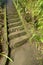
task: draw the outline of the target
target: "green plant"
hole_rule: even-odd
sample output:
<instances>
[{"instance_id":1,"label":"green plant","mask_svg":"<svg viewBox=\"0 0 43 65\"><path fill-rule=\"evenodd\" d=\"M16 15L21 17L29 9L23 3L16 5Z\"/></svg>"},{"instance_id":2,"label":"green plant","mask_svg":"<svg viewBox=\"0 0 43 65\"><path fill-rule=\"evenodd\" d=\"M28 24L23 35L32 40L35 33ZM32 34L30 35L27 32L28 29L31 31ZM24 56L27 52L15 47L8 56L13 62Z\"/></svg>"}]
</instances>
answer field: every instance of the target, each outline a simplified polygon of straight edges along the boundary
<instances>
[{"instance_id":1,"label":"green plant","mask_svg":"<svg viewBox=\"0 0 43 65\"><path fill-rule=\"evenodd\" d=\"M37 37L35 39L37 38L37 41L39 37L39 39L40 41L38 42L42 42L43 44L43 0L16 0L17 9L21 11L22 9L22 13L25 9L26 10L24 14L26 14L26 13L28 10L29 15L28 16L26 15L26 20L32 22L33 24L32 25L34 26L34 30L35 30L32 36L32 39L34 34L36 35L33 37Z\"/></svg>"},{"instance_id":2,"label":"green plant","mask_svg":"<svg viewBox=\"0 0 43 65\"><path fill-rule=\"evenodd\" d=\"M1 52L0 55L3 56L8 59L12 62L13 62L13 60L7 56L4 52Z\"/></svg>"}]
</instances>

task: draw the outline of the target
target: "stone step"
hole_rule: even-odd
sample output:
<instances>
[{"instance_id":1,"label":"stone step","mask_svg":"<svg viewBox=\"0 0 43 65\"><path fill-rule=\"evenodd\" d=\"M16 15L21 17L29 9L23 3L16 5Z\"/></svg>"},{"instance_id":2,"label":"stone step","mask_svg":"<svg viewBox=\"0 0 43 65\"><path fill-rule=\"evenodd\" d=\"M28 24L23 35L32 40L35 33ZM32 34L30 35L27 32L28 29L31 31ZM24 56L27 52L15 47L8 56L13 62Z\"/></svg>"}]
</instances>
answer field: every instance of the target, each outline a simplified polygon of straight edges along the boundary
<instances>
[{"instance_id":1,"label":"stone step","mask_svg":"<svg viewBox=\"0 0 43 65\"><path fill-rule=\"evenodd\" d=\"M22 22L15 22L13 23L8 24L8 27L12 26L12 27L16 25L17 23L19 25L21 23L22 25Z\"/></svg>"},{"instance_id":2,"label":"stone step","mask_svg":"<svg viewBox=\"0 0 43 65\"><path fill-rule=\"evenodd\" d=\"M17 15L13 14L11 14L8 16L7 14L8 18L18 18L19 17L18 13Z\"/></svg>"},{"instance_id":3,"label":"stone step","mask_svg":"<svg viewBox=\"0 0 43 65\"><path fill-rule=\"evenodd\" d=\"M16 25L16 23L9 25L8 24L8 28L20 26L22 25L22 22L18 23Z\"/></svg>"},{"instance_id":4,"label":"stone step","mask_svg":"<svg viewBox=\"0 0 43 65\"><path fill-rule=\"evenodd\" d=\"M7 13L8 17L10 15L15 15L15 16L19 14L16 12L9 12Z\"/></svg>"},{"instance_id":5,"label":"stone step","mask_svg":"<svg viewBox=\"0 0 43 65\"><path fill-rule=\"evenodd\" d=\"M13 17L14 15L14 18L19 17L19 15L17 13L16 16L13 12L13 14L7 14L8 17Z\"/></svg>"},{"instance_id":6,"label":"stone step","mask_svg":"<svg viewBox=\"0 0 43 65\"><path fill-rule=\"evenodd\" d=\"M7 11L7 14L12 14L10 13L14 14L18 14L17 11L18 10L12 9L9 8Z\"/></svg>"},{"instance_id":7,"label":"stone step","mask_svg":"<svg viewBox=\"0 0 43 65\"><path fill-rule=\"evenodd\" d=\"M20 20L16 21L15 22L13 18L12 20L8 20L7 23L10 24L11 23L12 24L13 23L20 22Z\"/></svg>"},{"instance_id":8,"label":"stone step","mask_svg":"<svg viewBox=\"0 0 43 65\"><path fill-rule=\"evenodd\" d=\"M10 10L13 11L17 11L15 7L14 6L10 6L10 9L9 6L7 6L7 8L10 12Z\"/></svg>"},{"instance_id":9,"label":"stone step","mask_svg":"<svg viewBox=\"0 0 43 65\"><path fill-rule=\"evenodd\" d=\"M18 37L25 35L26 35L26 32L24 31L18 31L20 32L15 32L8 35L9 40L11 40Z\"/></svg>"},{"instance_id":10,"label":"stone step","mask_svg":"<svg viewBox=\"0 0 43 65\"><path fill-rule=\"evenodd\" d=\"M15 7L14 6L10 6L10 8L8 4L7 9L7 10L11 11L9 10L13 11L17 11Z\"/></svg>"},{"instance_id":11,"label":"stone step","mask_svg":"<svg viewBox=\"0 0 43 65\"><path fill-rule=\"evenodd\" d=\"M8 29L8 31L11 29L16 29L17 27L17 29L23 26L22 24L21 26L13 27Z\"/></svg>"},{"instance_id":12,"label":"stone step","mask_svg":"<svg viewBox=\"0 0 43 65\"><path fill-rule=\"evenodd\" d=\"M17 17L12 16L11 18L9 15L8 20L12 19L16 20L20 19L19 16Z\"/></svg>"},{"instance_id":13,"label":"stone step","mask_svg":"<svg viewBox=\"0 0 43 65\"><path fill-rule=\"evenodd\" d=\"M19 26L8 29L9 34L10 33L22 30L25 28L23 26L21 27L22 26L18 27Z\"/></svg>"},{"instance_id":14,"label":"stone step","mask_svg":"<svg viewBox=\"0 0 43 65\"><path fill-rule=\"evenodd\" d=\"M7 21L10 25L10 23L19 22L20 22L20 18L15 19L15 18L11 19L10 19Z\"/></svg>"},{"instance_id":15,"label":"stone step","mask_svg":"<svg viewBox=\"0 0 43 65\"><path fill-rule=\"evenodd\" d=\"M16 47L24 44L24 42L25 44L28 38L27 35L24 35L15 39L13 39L9 41L10 45L10 48L14 47L15 45Z\"/></svg>"},{"instance_id":16,"label":"stone step","mask_svg":"<svg viewBox=\"0 0 43 65\"><path fill-rule=\"evenodd\" d=\"M7 6L8 11L10 12L14 11L12 12L17 12L17 10L12 8L8 8Z\"/></svg>"},{"instance_id":17,"label":"stone step","mask_svg":"<svg viewBox=\"0 0 43 65\"><path fill-rule=\"evenodd\" d=\"M27 43L28 42L28 38L23 40L22 40L19 42L15 43L14 47L12 48L16 48L21 46Z\"/></svg>"},{"instance_id":18,"label":"stone step","mask_svg":"<svg viewBox=\"0 0 43 65\"><path fill-rule=\"evenodd\" d=\"M19 14L15 11L10 11L6 14L11 14L15 15Z\"/></svg>"},{"instance_id":19,"label":"stone step","mask_svg":"<svg viewBox=\"0 0 43 65\"><path fill-rule=\"evenodd\" d=\"M8 37L10 37L14 35L16 35L20 33L23 33L24 31L23 29L22 31L18 31L14 32L8 34Z\"/></svg>"}]
</instances>

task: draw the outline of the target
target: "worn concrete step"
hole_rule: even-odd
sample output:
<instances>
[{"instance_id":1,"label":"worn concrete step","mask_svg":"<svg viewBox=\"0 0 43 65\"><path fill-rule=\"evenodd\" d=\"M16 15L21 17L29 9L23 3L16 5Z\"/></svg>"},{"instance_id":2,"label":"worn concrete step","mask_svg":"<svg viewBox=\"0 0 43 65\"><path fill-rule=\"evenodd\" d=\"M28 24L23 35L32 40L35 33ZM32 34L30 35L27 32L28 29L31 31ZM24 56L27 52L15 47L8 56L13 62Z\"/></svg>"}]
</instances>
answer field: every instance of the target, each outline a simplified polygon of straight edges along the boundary
<instances>
[{"instance_id":1,"label":"worn concrete step","mask_svg":"<svg viewBox=\"0 0 43 65\"><path fill-rule=\"evenodd\" d=\"M23 23L19 21L18 22L8 23L8 26L10 26L14 24L14 25L19 23Z\"/></svg>"},{"instance_id":2,"label":"worn concrete step","mask_svg":"<svg viewBox=\"0 0 43 65\"><path fill-rule=\"evenodd\" d=\"M17 27L13 27L8 29L9 34L10 33L22 30L25 28L22 26L18 27L17 25Z\"/></svg>"},{"instance_id":3,"label":"worn concrete step","mask_svg":"<svg viewBox=\"0 0 43 65\"><path fill-rule=\"evenodd\" d=\"M8 29L8 31L11 29L19 28L23 26L22 24L21 26L13 27Z\"/></svg>"},{"instance_id":4,"label":"worn concrete step","mask_svg":"<svg viewBox=\"0 0 43 65\"><path fill-rule=\"evenodd\" d=\"M27 33L24 31L18 31L20 32L15 32L8 35L9 40L11 40L18 37L25 35Z\"/></svg>"},{"instance_id":5,"label":"worn concrete step","mask_svg":"<svg viewBox=\"0 0 43 65\"><path fill-rule=\"evenodd\" d=\"M8 20L13 19L15 20L13 21L21 19L19 17L15 17L15 19L12 15L11 19L9 16L8 19Z\"/></svg>"},{"instance_id":6,"label":"worn concrete step","mask_svg":"<svg viewBox=\"0 0 43 65\"><path fill-rule=\"evenodd\" d=\"M9 4L7 7L8 11L17 11L15 7L14 9L14 6L10 6L9 8Z\"/></svg>"},{"instance_id":7,"label":"worn concrete step","mask_svg":"<svg viewBox=\"0 0 43 65\"><path fill-rule=\"evenodd\" d=\"M7 13L8 17L10 15L15 15L15 16L19 14L16 12L9 12Z\"/></svg>"},{"instance_id":8,"label":"worn concrete step","mask_svg":"<svg viewBox=\"0 0 43 65\"><path fill-rule=\"evenodd\" d=\"M17 12L17 10L12 8L7 7L8 11L11 12Z\"/></svg>"},{"instance_id":9,"label":"worn concrete step","mask_svg":"<svg viewBox=\"0 0 43 65\"><path fill-rule=\"evenodd\" d=\"M19 17L18 13L17 15L13 14L8 15L10 16L7 15L9 20L9 18L18 18Z\"/></svg>"},{"instance_id":10,"label":"worn concrete step","mask_svg":"<svg viewBox=\"0 0 43 65\"><path fill-rule=\"evenodd\" d=\"M15 19L15 18L11 19L10 19L6 22L8 23L19 22L20 20L20 18Z\"/></svg>"},{"instance_id":11,"label":"worn concrete step","mask_svg":"<svg viewBox=\"0 0 43 65\"><path fill-rule=\"evenodd\" d=\"M8 24L8 27L12 27L11 26L13 27L18 24L19 25L23 23L21 22L16 22Z\"/></svg>"},{"instance_id":12,"label":"worn concrete step","mask_svg":"<svg viewBox=\"0 0 43 65\"><path fill-rule=\"evenodd\" d=\"M8 34L8 37L10 37L17 34L22 33L25 31L23 30L14 32Z\"/></svg>"},{"instance_id":13,"label":"worn concrete step","mask_svg":"<svg viewBox=\"0 0 43 65\"><path fill-rule=\"evenodd\" d=\"M9 6L7 6L8 11L11 12L9 11L13 11L17 12L16 8L15 8L12 6L11 5L9 9Z\"/></svg>"},{"instance_id":14,"label":"worn concrete step","mask_svg":"<svg viewBox=\"0 0 43 65\"><path fill-rule=\"evenodd\" d=\"M11 12L6 14L8 15L6 16L14 15L18 15L13 13L15 12L11 13L13 12Z\"/></svg>"},{"instance_id":15,"label":"worn concrete step","mask_svg":"<svg viewBox=\"0 0 43 65\"><path fill-rule=\"evenodd\" d=\"M25 44L28 39L27 35L24 35L15 39L13 39L9 41L10 45L10 49L11 48L15 46L16 46L16 47L24 44L24 42Z\"/></svg>"},{"instance_id":16,"label":"worn concrete step","mask_svg":"<svg viewBox=\"0 0 43 65\"><path fill-rule=\"evenodd\" d=\"M16 24L15 23L10 25L8 25L8 28L20 26L22 25L22 22Z\"/></svg>"},{"instance_id":17,"label":"worn concrete step","mask_svg":"<svg viewBox=\"0 0 43 65\"><path fill-rule=\"evenodd\" d=\"M10 17L9 15L8 20L13 19L19 19L19 17L11 16Z\"/></svg>"},{"instance_id":18,"label":"worn concrete step","mask_svg":"<svg viewBox=\"0 0 43 65\"><path fill-rule=\"evenodd\" d=\"M10 19L12 20L8 20L7 23L10 24L10 23L13 24L11 23L22 22L20 20L16 21L18 20L14 21L14 19Z\"/></svg>"},{"instance_id":19,"label":"worn concrete step","mask_svg":"<svg viewBox=\"0 0 43 65\"><path fill-rule=\"evenodd\" d=\"M16 48L21 46L27 43L28 42L28 38L26 39L24 39L19 42L15 43L14 47L12 48Z\"/></svg>"},{"instance_id":20,"label":"worn concrete step","mask_svg":"<svg viewBox=\"0 0 43 65\"><path fill-rule=\"evenodd\" d=\"M19 14L15 11L10 11L7 13L8 15L11 14L15 15Z\"/></svg>"},{"instance_id":21,"label":"worn concrete step","mask_svg":"<svg viewBox=\"0 0 43 65\"><path fill-rule=\"evenodd\" d=\"M18 15L17 10L14 10L12 9L7 11L10 11L6 13L8 14L12 14L11 13L16 15L17 13Z\"/></svg>"}]
</instances>

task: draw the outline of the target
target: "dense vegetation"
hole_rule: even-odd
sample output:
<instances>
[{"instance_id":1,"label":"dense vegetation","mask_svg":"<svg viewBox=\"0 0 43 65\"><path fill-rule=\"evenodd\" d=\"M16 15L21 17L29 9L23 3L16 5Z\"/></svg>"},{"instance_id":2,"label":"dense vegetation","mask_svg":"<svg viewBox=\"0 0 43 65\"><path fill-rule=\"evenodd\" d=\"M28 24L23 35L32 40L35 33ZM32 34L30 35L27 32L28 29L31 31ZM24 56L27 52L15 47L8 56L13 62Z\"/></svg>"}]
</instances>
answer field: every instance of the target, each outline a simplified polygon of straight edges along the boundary
<instances>
[{"instance_id":1,"label":"dense vegetation","mask_svg":"<svg viewBox=\"0 0 43 65\"><path fill-rule=\"evenodd\" d=\"M6 0L0 0L0 5L3 9L5 4L6 4Z\"/></svg>"},{"instance_id":2,"label":"dense vegetation","mask_svg":"<svg viewBox=\"0 0 43 65\"><path fill-rule=\"evenodd\" d=\"M20 13L23 13L24 15L25 20L29 23L30 22L32 22L34 27L35 32L33 33L33 37L31 38L36 37L34 38L38 40L36 41L43 43L43 0L15 0L17 7L20 11Z\"/></svg>"},{"instance_id":3,"label":"dense vegetation","mask_svg":"<svg viewBox=\"0 0 43 65\"><path fill-rule=\"evenodd\" d=\"M31 33L31 35L29 34L30 35L30 40L34 42L35 41L37 45L37 48L40 50L40 54L43 55L43 0L13 0L16 3L16 6L17 6L17 10L19 10L20 13L22 17L25 19L28 25L27 25L27 29L30 26L31 28L28 29L28 30L31 30L29 31ZM42 57L41 59L43 59ZM43 65L43 62L42 65ZM31 26L30 25L31 25Z\"/></svg>"}]
</instances>

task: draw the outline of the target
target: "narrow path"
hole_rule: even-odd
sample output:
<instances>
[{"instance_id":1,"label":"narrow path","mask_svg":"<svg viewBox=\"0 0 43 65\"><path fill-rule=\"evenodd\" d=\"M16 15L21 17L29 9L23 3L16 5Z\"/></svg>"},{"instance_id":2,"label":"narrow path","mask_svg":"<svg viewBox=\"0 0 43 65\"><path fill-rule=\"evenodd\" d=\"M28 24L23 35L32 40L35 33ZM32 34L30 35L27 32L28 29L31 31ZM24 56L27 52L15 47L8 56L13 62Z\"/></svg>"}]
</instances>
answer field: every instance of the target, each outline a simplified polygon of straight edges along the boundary
<instances>
[{"instance_id":1,"label":"narrow path","mask_svg":"<svg viewBox=\"0 0 43 65\"><path fill-rule=\"evenodd\" d=\"M7 7L7 20L8 34L9 46L11 50L10 55L10 56L13 60L14 62L13 63L11 62L10 61L8 65L38 65L35 57L36 56L35 51L36 50L34 45L30 47L28 41L27 33L26 32L23 25L21 20L20 19L16 9L13 4L12 1L13 0L8 0ZM20 47L18 47L19 45ZM23 45L23 44L24 44L25 45ZM12 48L13 48L13 49L12 50ZM35 49L35 50L34 51L34 49ZM21 45L22 45L22 46L21 46Z\"/></svg>"}]
</instances>

